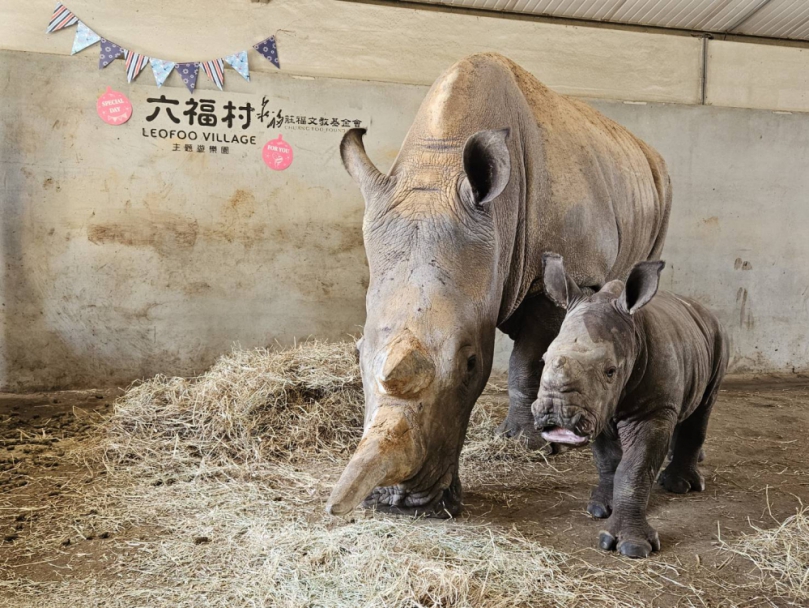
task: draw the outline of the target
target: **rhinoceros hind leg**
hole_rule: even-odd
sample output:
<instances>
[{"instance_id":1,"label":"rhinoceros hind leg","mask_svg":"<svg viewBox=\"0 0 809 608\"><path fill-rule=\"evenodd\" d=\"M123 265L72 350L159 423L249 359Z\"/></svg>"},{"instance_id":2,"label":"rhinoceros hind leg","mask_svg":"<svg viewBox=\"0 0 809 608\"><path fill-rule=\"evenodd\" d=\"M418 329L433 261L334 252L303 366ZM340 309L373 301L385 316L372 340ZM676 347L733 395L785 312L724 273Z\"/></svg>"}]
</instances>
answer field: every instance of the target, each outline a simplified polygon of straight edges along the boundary
<instances>
[{"instance_id":1,"label":"rhinoceros hind leg","mask_svg":"<svg viewBox=\"0 0 809 608\"><path fill-rule=\"evenodd\" d=\"M679 424L673 438L671 461L659 477L659 484L671 493L686 493L690 491L702 492L705 488L704 477L699 472L698 465L704 458L703 444L705 439L710 413L718 391L709 391L701 405L693 412L691 416Z\"/></svg>"}]
</instances>

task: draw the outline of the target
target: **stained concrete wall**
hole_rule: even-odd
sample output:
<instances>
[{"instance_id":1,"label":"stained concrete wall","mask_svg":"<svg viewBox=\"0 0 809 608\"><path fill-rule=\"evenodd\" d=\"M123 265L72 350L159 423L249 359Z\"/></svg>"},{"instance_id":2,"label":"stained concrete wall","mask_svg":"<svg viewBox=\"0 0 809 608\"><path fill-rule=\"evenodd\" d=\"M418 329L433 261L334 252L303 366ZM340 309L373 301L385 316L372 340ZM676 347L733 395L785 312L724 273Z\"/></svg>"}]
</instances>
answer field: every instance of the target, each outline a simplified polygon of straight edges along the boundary
<instances>
[{"instance_id":1,"label":"stained concrete wall","mask_svg":"<svg viewBox=\"0 0 809 608\"><path fill-rule=\"evenodd\" d=\"M232 144L228 155L184 151L185 140L160 138L159 130L177 127L162 114L150 123L151 99L163 93L184 103L190 98L174 77L158 92L148 72L129 86L119 62L99 73L94 50L69 58L72 31L46 36L41 31L52 2L0 0L0 87L0 176L3 186L0 214L0 321L0 390L121 384L153 373L188 374L199 372L235 343L248 347L315 336L339 339L360 330L367 273L361 239L362 199L340 165L337 150L342 128L304 129L288 124L281 131L256 122L243 132L257 139L255 144ZM695 105L700 99L701 42L692 38L398 9L334 1L252 3L237 1L201 34L208 0L189 13L187 3L77 1L70 6L92 26L120 43L173 60L224 54L277 30L284 72L252 56L253 82L248 85L230 71L225 93L215 92L203 77L195 98L213 98L219 112L229 100L287 114L363 121L370 154L383 169L390 165L430 80L458 57L477 50L500 50L518 60L557 89L585 96L669 103L591 102L657 147L669 162L676 193L666 253L665 286L703 299L721 315L733 336L733 371L808 370L809 246L799 227L807 225L805 142L809 140L809 116L720 106L807 110L802 84L786 77L798 70L801 50L711 41L705 106ZM136 112L127 126L109 127L95 116L95 100L109 86L128 94ZM295 160L287 171L273 173L260 162L261 145L281 132L294 148ZM194 130L223 135L237 131L220 127ZM757 86L761 71L768 72L768 92ZM498 366L504 365L509 344L502 340Z\"/></svg>"}]
</instances>

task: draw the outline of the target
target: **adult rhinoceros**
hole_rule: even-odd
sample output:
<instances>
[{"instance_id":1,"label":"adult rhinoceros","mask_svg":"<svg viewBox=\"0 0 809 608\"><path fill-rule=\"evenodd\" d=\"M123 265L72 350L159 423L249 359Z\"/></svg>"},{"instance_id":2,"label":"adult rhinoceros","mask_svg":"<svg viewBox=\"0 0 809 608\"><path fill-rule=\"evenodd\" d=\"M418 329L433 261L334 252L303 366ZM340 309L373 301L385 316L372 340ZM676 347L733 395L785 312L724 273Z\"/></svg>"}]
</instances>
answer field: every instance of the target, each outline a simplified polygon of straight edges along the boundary
<instances>
[{"instance_id":1,"label":"adult rhinoceros","mask_svg":"<svg viewBox=\"0 0 809 608\"><path fill-rule=\"evenodd\" d=\"M422 104L391 171L385 176L371 162L362 145L363 129L347 131L340 148L344 165L359 186L366 203L363 230L370 274L364 335L359 345L365 400L365 433L332 493L326 510L336 515L347 513L362 501L388 511L444 517L459 513L462 496L457 466L471 411L491 372L496 327L515 340L509 368L510 408L500 432L536 440L531 411L542 369L541 357L560 329L563 314L543 295L542 254L548 250L563 255L569 274L579 286L596 289L614 278L624 278L637 261L659 258L665 237L671 201L670 183L664 161L652 148L583 102L554 93L513 62L497 54L478 54L459 61L436 80Z\"/></svg>"}]
</instances>

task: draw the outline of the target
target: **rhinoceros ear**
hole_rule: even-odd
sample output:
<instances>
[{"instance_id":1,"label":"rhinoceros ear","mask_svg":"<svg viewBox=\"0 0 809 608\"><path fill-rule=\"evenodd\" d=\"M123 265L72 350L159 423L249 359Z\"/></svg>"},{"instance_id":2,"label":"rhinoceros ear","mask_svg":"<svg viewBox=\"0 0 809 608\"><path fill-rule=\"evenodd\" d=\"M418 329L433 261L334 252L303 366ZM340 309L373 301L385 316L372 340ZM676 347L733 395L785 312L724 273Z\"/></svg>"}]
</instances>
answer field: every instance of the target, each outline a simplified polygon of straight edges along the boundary
<instances>
[{"instance_id":1,"label":"rhinoceros ear","mask_svg":"<svg viewBox=\"0 0 809 608\"><path fill-rule=\"evenodd\" d=\"M509 181L511 170L510 152L506 143L511 130L507 129L480 131L471 136L465 144L463 154L463 162L465 177L462 181L461 187L468 191L474 201L478 205L485 205L502 193Z\"/></svg>"},{"instance_id":2,"label":"rhinoceros ear","mask_svg":"<svg viewBox=\"0 0 809 608\"><path fill-rule=\"evenodd\" d=\"M346 132L340 144L340 152L343 163L347 171L359 186L364 196L367 196L372 189L382 185L388 178L378 170L371 161L365 150L362 138L367 130L360 128L353 128Z\"/></svg>"},{"instance_id":3,"label":"rhinoceros ear","mask_svg":"<svg viewBox=\"0 0 809 608\"><path fill-rule=\"evenodd\" d=\"M617 301L620 308L631 315L638 311L652 299L658 290L660 274L665 265L664 261L645 261L636 264L631 270L623 291Z\"/></svg>"},{"instance_id":4,"label":"rhinoceros ear","mask_svg":"<svg viewBox=\"0 0 809 608\"><path fill-rule=\"evenodd\" d=\"M563 308L567 309L577 300L582 298L582 292L576 284L567 274L565 270L562 256L554 253L545 253L542 258L543 262L545 293L554 303Z\"/></svg>"}]
</instances>

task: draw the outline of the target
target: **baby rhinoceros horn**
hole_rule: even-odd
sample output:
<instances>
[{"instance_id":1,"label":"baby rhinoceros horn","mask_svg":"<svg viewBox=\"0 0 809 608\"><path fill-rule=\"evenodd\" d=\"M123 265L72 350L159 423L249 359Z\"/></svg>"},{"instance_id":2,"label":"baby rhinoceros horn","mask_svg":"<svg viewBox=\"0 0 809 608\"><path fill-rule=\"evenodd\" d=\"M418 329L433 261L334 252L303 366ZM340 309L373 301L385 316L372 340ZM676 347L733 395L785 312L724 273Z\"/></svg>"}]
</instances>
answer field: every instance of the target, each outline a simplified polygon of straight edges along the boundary
<instances>
[{"instance_id":1,"label":"baby rhinoceros horn","mask_svg":"<svg viewBox=\"0 0 809 608\"><path fill-rule=\"evenodd\" d=\"M424 347L410 331L406 330L389 345L377 379L379 387L383 393L398 397L413 397L419 394L431 384L435 375L435 366Z\"/></svg>"}]
</instances>

